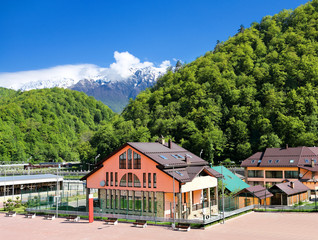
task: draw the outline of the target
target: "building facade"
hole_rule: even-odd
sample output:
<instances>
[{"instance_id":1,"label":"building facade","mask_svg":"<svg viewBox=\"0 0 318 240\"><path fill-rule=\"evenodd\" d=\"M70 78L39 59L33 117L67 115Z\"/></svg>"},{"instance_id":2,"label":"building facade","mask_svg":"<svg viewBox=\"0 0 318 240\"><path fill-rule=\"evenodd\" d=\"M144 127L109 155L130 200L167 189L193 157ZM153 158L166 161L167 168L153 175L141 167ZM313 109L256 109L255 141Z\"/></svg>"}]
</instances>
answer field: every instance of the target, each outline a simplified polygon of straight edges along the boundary
<instances>
[{"instance_id":1,"label":"building facade","mask_svg":"<svg viewBox=\"0 0 318 240\"><path fill-rule=\"evenodd\" d=\"M289 148L287 145L286 148L268 148L263 152L257 152L242 162L241 166L245 168L245 176L246 182L250 185L272 186L285 180L292 181L299 180L310 189L314 191L317 186L318 174L318 166L317 162L318 156L318 147L304 147Z\"/></svg>"},{"instance_id":2,"label":"building facade","mask_svg":"<svg viewBox=\"0 0 318 240\"><path fill-rule=\"evenodd\" d=\"M101 212L116 214L124 214L161 217L168 218L179 218L183 219L200 218L204 215L208 215L217 214L218 210L217 205L217 178L220 174L216 172L209 167L207 162L192 153L172 142L171 140L167 143L162 140L159 142L145 143L137 142L128 142L109 156L97 164L96 168L82 179L86 181L87 189L98 189L99 197L99 207Z\"/></svg>"},{"instance_id":3,"label":"building facade","mask_svg":"<svg viewBox=\"0 0 318 240\"><path fill-rule=\"evenodd\" d=\"M272 200L272 204L275 205L284 205L291 206L298 203L308 201L310 196L310 189L299 181L298 180L296 181L285 181L287 182L277 184L271 187L269 190L273 195Z\"/></svg>"}]
</instances>

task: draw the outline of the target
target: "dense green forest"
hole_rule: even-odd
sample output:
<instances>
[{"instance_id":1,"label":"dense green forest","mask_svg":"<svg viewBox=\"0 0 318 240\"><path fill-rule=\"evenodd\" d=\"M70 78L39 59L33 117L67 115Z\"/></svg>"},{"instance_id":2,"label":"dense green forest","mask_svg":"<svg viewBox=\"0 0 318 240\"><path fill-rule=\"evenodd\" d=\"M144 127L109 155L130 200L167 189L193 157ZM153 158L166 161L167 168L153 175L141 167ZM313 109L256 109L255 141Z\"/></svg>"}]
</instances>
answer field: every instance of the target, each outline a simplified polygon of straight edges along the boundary
<instances>
[{"instance_id":1,"label":"dense green forest","mask_svg":"<svg viewBox=\"0 0 318 240\"><path fill-rule=\"evenodd\" d=\"M57 88L49 89L34 90L23 92L0 88L0 162L47 162L80 161L93 164L97 155L100 154L99 161L127 141L148 141L151 137L148 129L144 127L135 128L132 121L126 121L120 116L112 112L106 105L83 93L77 91ZM87 168L87 163L82 167Z\"/></svg>"},{"instance_id":2,"label":"dense green forest","mask_svg":"<svg viewBox=\"0 0 318 240\"><path fill-rule=\"evenodd\" d=\"M297 146L303 145L312 146L318 144L318 111L317 107L318 87L318 1L314 0L292 11L285 10L273 16L265 16L260 23L253 23L250 28L240 27L237 34L224 42L218 42L213 51L208 52L191 63L171 69L167 74L162 77L154 87L143 92L125 108L123 115L125 119L133 121L135 127L147 127L153 136L159 135L170 136L177 142L197 154L203 149L202 156L207 160L216 162L229 158L236 161L242 160L254 152L269 147L278 147L286 145Z\"/></svg>"},{"instance_id":3,"label":"dense green forest","mask_svg":"<svg viewBox=\"0 0 318 240\"><path fill-rule=\"evenodd\" d=\"M18 92L2 88L0 90L0 161L26 161L28 158L31 162L68 161L79 161L80 149L80 145L88 139L94 132L98 130L100 125L112 121L114 114L107 106L91 97L79 92L57 88L51 89L35 90L24 92Z\"/></svg>"}]
</instances>

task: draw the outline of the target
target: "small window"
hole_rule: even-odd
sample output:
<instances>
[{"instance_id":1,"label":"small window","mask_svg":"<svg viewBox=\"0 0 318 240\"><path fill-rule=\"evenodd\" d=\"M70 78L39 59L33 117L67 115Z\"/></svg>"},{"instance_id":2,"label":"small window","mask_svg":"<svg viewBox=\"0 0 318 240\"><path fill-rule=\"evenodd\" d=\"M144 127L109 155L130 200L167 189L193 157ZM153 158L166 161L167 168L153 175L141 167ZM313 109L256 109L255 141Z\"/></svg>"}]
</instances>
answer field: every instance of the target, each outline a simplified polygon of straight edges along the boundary
<instances>
[{"instance_id":1,"label":"small window","mask_svg":"<svg viewBox=\"0 0 318 240\"><path fill-rule=\"evenodd\" d=\"M263 160L258 160L258 163L261 163L262 161Z\"/></svg>"},{"instance_id":2,"label":"small window","mask_svg":"<svg viewBox=\"0 0 318 240\"><path fill-rule=\"evenodd\" d=\"M313 159L315 164L316 162L317 164L317 160L315 159Z\"/></svg>"},{"instance_id":3,"label":"small window","mask_svg":"<svg viewBox=\"0 0 318 240\"><path fill-rule=\"evenodd\" d=\"M268 163L272 163L274 161L272 160L268 160Z\"/></svg>"},{"instance_id":4,"label":"small window","mask_svg":"<svg viewBox=\"0 0 318 240\"><path fill-rule=\"evenodd\" d=\"M305 159L305 163L309 163L309 160L307 159Z\"/></svg>"},{"instance_id":5,"label":"small window","mask_svg":"<svg viewBox=\"0 0 318 240\"><path fill-rule=\"evenodd\" d=\"M128 187L132 187L132 173L128 173Z\"/></svg>"},{"instance_id":6,"label":"small window","mask_svg":"<svg viewBox=\"0 0 318 240\"><path fill-rule=\"evenodd\" d=\"M110 186L113 186L113 172L111 172L110 175Z\"/></svg>"},{"instance_id":7,"label":"small window","mask_svg":"<svg viewBox=\"0 0 318 240\"><path fill-rule=\"evenodd\" d=\"M110 185L109 184L109 174L110 173L106 172L106 186Z\"/></svg>"},{"instance_id":8,"label":"small window","mask_svg":"<svg viewBox=\"0 0 318 240\"><path fill-rule=\"evenodd\" d=\"M143 187L146 188L146 181L147 183L146 178L146 173L143 173Z\"/></svg>"},{"instance_id":9,"label":"small window","mask_svg":"<svg viewBox=\"0 0 318 240\"><path fill-rule=\"evenodd\" d=\"M171 156L177 159L179 158L177 155L171 154Z\"/></svg>"},{"instance_id":10,"label":"small window","mask_svg":"<svg viewBox=\"0 0 318 240\"><path fill-rule=\"evenodd\" d=\"M291 160L288 162L293 163L294 163L294 160Z\"/></svg>"},{"instance_id":11,"label":"small window","mask_svg":"<svg viewBox=\"0 0 318 240\"><path fill-rule=\"evenodd\" d=\"M156 188L157 178L156 177L156 173L154 173L153 176L153 188Z\"/></svg>"},{"instance_id":12,"label":"small window","mask_svg":"<svg viewBox=\"0 0 318 240\"><path fill-rule=\"evenodd\" d=\"M252 165L254 162L255 164L255 160L251 160Z\"/></svg>"},{"instance_id":13,"label":"small window","mask_svg":"<svg viewBox=\"0 0 318 240\"><path fill-rule=\"evenodd\" d=\"M178 175L183 176L183 174L181 172L177 171L175 171Z\"/></svg>"},{"instance_id":14,"label":"small window","mask_svg":"<svg viewBox=\"0 0 318 240\"><path fill-rule=\"evenodd\" d=\"M166 160L168 158L163 155L159 155L160 158L161 156L161 158Z\"/></svg>"},{"instance_id":15,"label":"small window","mask_svg":"<svg viewBox=\"0 0 318 240\"><path fill-rule=\"evenodd\" d=\"M182 155L178 154L176 155L180 158L184 158Z\"/></svg>"},{"instance_id":16,"label":"small window","mask_svg":"<svg viewBox=\"0 0 318 240\"><path fill-rule=\"evenodd\" d=\"M275 163L279 163L280 161L281 160L276 160Z\"/></svg>"},{"instance_id":17,"label":"small window","mask_svg":"<svg viewBox=\"0 0 318 240\"><path fill-rule=\"evenodd\" d=\"M118 174L119 173L115 172L115 186L118 186Z\"/></svg>"},{"instance_id":18,"label":"small window","mask_svg":"<svg viewBox=\"0 0 318 240\"><path fill-rule=\"evenodd\" d=\"M151 173L148 173L148 188L151 188Z\"/></svg>"}]
</instances>

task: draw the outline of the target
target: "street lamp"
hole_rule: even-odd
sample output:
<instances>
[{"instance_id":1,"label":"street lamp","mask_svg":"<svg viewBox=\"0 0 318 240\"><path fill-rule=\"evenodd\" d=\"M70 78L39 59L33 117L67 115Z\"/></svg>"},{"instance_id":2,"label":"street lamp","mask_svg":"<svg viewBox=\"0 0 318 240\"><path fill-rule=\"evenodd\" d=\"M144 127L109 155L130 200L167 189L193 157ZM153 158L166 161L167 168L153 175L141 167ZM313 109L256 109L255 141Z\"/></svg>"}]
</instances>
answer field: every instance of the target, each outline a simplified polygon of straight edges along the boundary
<instances>
[{"instance_id":1,"label":"street lamp","mask_svg":"<svg viewBox=\"0 0 318 240\"><path fill-rule=\"evenodd\" d=\"M172 174L173 178L173 223L172 228L175 229L175 217L176 219L175 214L175 184L174 169L174 165L172 166L173 172L173 176ZM165 164L165 167L169 167L169 164Z\"/></svg>"},{"instance_id":2,"label":"street lamp","mask_svg":"<svg viewBox=\"0 0 318 240\"><path fill-rule=\"evenodd\" d=\"M175 217L176 219L175 212L175 184L174 169L174 164L173 167L173 230L175 227Z\"/></svg>"},{"instance_id":3,"label":"street lamp","mask_svg":"<svg viewBox=\"0 0 318 240\"><path fill-rule=\"evenodd\" d=\"M221 170L222 180L222 205L223 219L223 225L224 223L224 217L225 219L224 212L224 195L223 180L224 178L223 173L223 166L221 166Z\"/></svg>"},{"instance_id":4,"label":"street lamp","mask_svg":"<svg viewBox=\"0 0 318 240\"><path fill-rule=\"evenodd\" d=\"M98 154L95 158L95 166L96 164L97 157L98 159L100 156L100 154Z\"/></svg>"}]
</instances>

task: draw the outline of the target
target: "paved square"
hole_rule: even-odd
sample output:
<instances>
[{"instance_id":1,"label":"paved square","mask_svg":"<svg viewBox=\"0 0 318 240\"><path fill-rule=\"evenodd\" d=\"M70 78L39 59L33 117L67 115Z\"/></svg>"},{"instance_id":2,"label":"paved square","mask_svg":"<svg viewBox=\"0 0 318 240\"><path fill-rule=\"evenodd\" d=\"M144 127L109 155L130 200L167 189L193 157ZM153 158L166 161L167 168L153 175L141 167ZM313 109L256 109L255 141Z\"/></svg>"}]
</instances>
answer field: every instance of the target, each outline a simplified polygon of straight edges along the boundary
<instances>
[{"instance_id":1,"label":"paved square","mask_svg":"<svg viewBox=\"0 0 318 240\"><path fill-rule=\"evenodd\" d=\"M12 240L10 239L55 240L62 239L73 240L103 239L122 240L127 239L131 240L136 239L158 239L162 240L175 239L179 240L186 239L192 240L199 239L206 239L239 240L243 239L246 240L250 239L257 240L285 240L318 239L318 213L254 213L254 212L226 221L225 225L219 224L205 230L196 230L192 228L190 232L178 231L172 231L169 227L149 226L146 228L140 228L132 227L132 224L120 223L117 225L107 225L100 221L89 224L87 220L81 220L78 222L69 222L62 218L51 220L44 220L44 218L39 216L33 219L28 219L21 215L14 217L5 217L5 214L0 214L0 227L1 239Z\"/></svg>"}]
</instances>

